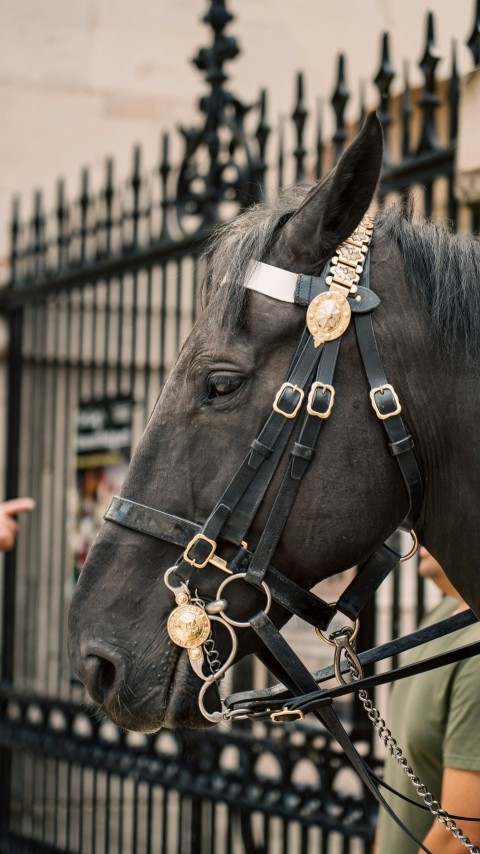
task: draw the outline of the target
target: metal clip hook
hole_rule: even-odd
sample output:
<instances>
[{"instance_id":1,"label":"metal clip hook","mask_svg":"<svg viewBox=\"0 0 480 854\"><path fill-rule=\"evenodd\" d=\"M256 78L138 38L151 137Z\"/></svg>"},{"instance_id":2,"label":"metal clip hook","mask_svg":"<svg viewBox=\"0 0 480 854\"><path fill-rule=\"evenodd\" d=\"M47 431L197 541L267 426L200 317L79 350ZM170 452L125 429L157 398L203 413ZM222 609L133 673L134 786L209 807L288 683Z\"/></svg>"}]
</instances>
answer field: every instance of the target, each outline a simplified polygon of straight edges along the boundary
<instances>
[{"instance_id":1,"label":"metal clip hook","mask_svg":"<svg viewBox=\"0 0 480 854\"><path fill-rule=\"evenodd\" d=\"M334 664L335 675L339 684L347 684L341 671L341 663L342 653L344 653L346 659L353 677L355 680L363 677L363 669L359 659L351 643L352 637L352 633L350 629L344 630L334 633L330 637L335 645Z\"/></svg>"}]
</instances>

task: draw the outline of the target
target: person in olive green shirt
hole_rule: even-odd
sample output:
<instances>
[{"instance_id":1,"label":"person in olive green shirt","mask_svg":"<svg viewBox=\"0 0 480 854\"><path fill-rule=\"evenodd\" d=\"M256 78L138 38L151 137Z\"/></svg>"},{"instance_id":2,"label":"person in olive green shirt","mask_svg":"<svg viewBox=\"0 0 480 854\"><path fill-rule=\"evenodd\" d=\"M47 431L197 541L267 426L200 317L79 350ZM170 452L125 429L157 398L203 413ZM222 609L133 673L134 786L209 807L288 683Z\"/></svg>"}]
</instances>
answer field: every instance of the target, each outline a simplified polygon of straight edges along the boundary
<instances>
[{"instance_id":1,"label":"person in olive green shirt","mask_svg":"<svg viewBox=\"0 0 480 854\"><path fill-rule=\"evenodd\" d=\"M413 771L449 814L480 817L480 655L454 664L397 682L392 691L387 724ZM433 854L459 854L467 849L429 813L425 812L384 790L385 798L402 821ZM422 547L420 551L419 571L422 576L433 580L446 596L427 616L421 625L432 624L468 607L453 587L437 561ZM374 850L375 854L416 854L421 850L396 824L384 810L380 809ZM413 662L480 639L480 624L476 623L414 650L401 663ZM423 802L395 760L389 756L385 765L385 781L399 792L419 803ZM457 824L474 845L480 846L480 823L457 820Z\"/></svg>"}]
</instances>

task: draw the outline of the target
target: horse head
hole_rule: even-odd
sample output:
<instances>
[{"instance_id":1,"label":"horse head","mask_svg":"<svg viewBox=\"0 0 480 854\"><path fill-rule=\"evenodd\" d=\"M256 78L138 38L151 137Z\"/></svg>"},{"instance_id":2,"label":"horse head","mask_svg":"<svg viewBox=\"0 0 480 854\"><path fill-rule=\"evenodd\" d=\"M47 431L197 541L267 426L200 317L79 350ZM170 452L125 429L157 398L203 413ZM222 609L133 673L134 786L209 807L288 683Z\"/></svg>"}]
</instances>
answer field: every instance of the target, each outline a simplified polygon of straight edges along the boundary
<instances>
[{"instance_id":1,"label":"horse head","mask_svg":"<svg viewBox=\"0 0 480 854\"><path fill-rule=\"evenodd\" d=\"M189 651L202 634L203 627L182 612L172 630L170 616L181 601L228 602L228 616L242 625L234 631L238 657L256 651L259 643L247 620L265 605L265 588L239 581L217 599L220 582L233 577L221 572L238 550L226 509L219 540L211 547L207 536L192 546L192 532L202 530L217 505L268 419L305 328L305 308L244 287L253 260L295 274L317 276L342 242L357 228L374 198L382 161L382 137L379 123L373 114L334 169L312 188L294 187L270 206L252 208L223 229L209 255L203 309L178 358L134 454L122 490L120 508L135 505L143 521L130 527L106 521L90 552L74 594L69 617L69 651L72 665L96 704L120 726L149 732L164 726L205 726L197 700L202 681L194 672ZM307 590L322 579L362 561L392 533L407 515L410 501L395 457L388 453L381 420L374 415L352 323L341 337L341 350L335 375L335 402L271 559L275 569ZM430 355L425 311L411 312L401 253L393 239L374 239L371 255L371 285L382 301L373 319L387 374L400 394L409 431L416 442L415 366ZM244 534L249 554L255 551L279 491L300 420L293 418L291 439L277 456L263 493L255 494L255 483L248 488L255 511ZM189 557L188 585L167 570L179 564L183 549L174 536L159 537L149 530L151 516L142 516L141 507L164 511L190 542L180 563ZM232 653L232 633L213 623L216 649L222 662ZM275 600L269 613L273 622L280 627L290 614ZM172 631L181 632L183 647L172 641ZM401 348L394 331L402 329ZM238 511L237 531L243 534ZM217 565L211 559L216 548Z\"/></svg>"}]
</instances>

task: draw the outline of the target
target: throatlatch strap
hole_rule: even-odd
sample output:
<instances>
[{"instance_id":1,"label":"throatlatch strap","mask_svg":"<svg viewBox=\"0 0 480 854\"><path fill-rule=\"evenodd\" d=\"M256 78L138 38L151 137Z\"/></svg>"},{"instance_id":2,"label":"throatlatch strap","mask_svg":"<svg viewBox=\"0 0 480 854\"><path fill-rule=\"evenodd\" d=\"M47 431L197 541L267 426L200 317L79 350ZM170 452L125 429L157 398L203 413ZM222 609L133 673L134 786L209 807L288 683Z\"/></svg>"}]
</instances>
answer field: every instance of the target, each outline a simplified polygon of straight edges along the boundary
<instances>
[{"instance_id":1,"label":"throatlatch strap","mask_svg":"<svg viewBox=\"0 0 480 854\"><path fill-rule=\"evenodd\" d=\"M373 327L372 313L353 315L358 344L365 371L370 387L370 395L372 406L377 416L382 422L389 439L389 450L398 463L409 496L409 511L402 525L409 530L415 527L421 508L423 489L421 475L413 452L414 446L413 438L406 429L400 414L401 406L393 386L389 383L384 370ZM366 261L362 278L362 284L366 289L370 289L370 255L368 255Z\"/></svg>"},{"instance_id":2,"label":"throatlatch strap","mask_svg":"<svg viewBox=\"0 0 480 854\"><path fill-rule=\"evenodd\" d=\"M413 528L417 520L421 508L422 494L422 482L420 472L413 451L413 440L407 431L398 410L399 406L395 391L388 381L384 371L375 337L371 315L358 315L354 319L358 342L365 370L371 389L371 398L375 401L374 408L386 431L391 445L396 449L395 457L403 477L409 498L410 506L404 524L408 529ZM403 451L398 451L403 445Z\"/></svg>"},{"instance_id":3,"label":"throatlatch strap","mask_svg":"<svg viewBox=\"0 0 480 854\"><path fill-rule=\"evenodd\" d=\"M386 545L384 543L379 549L365 561L359 565L355 576L336 603L336 610L344 614L354 621L358 618L363 608L375 593L380 585L399 562L401 556Z\"/></svg>"}]
</instances>

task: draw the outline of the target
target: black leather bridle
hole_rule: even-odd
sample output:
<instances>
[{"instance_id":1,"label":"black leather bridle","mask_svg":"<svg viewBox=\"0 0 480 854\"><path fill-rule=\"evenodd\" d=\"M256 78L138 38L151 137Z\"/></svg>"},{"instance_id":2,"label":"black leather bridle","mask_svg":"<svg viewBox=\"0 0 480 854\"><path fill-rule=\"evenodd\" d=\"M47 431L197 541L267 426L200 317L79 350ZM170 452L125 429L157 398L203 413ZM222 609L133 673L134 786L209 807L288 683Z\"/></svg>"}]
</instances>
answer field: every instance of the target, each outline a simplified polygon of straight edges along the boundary
<instances>
[{"instance_id":1,"label":"black leather bridle","mask_svg":"<svg viewBox=\"0 0 480 854\"><path fill-rule=\"evenodd\" d=\"M305 474L314 455L322 425L330 415L334 401L334 375L342 334L318 345L309 325L303 332L284 383L279 387L271 412L258 436L251 441L250 449L205 523L200 525L125 498L115 496L105 516L107 520L181 547L183 551L174 568L174 576L185 591L194 573L210 565L267 592L280 606L324 632L337 612L356 622L363 608L401 557L385 544L359 566L355 577L335 604L327 603L282 574L272 564L274 554ZM247 717L285 722L303 717L306 712L313 712L343 747L365 784L396 821L395 815L380 793L370 770L357 752L331 705L334 698L363 685L389 681L385 673L361 678L354 684L343 684L327 691L319 689L319 684L333 675L333 667L312 675L274 626L265 607L243 623L228 622L253 628L263 644L259 657L283 684L261 691L246 692L226 698L226 712L206 716L213 720ZM373 329L372 314L381 301L370 289L369 254L364 249L365 261L358 286L348 289L344 281L342 297L353 317L358 345L369 385L372 407L386 430L389 452L396 459L408 494L409 508L401 527L412 531L419 518L422 501L422 480L414 452L414 442L404 423L397 394L385 375ZM475 621L471 612L464 612L430 628L357 655L348 640L343 661L341 644L337 644L335 671L341 682L352 654L360 666L369 664ZM245 539L300 417L304 416L295 439L291 442L289 462L266 524L254 551L248 549ZM332 260L318 277L297 275L293 302L308 309L319 295L332 293ZM480 643L442 657L390 673L390 681L480 651ZM218 597L217 606L225 613L227 603ZM217 553L227 546L228 561ZM374 222L367 220L370 237Z\"/></svg>"},{"instance_id":2,"label":"black leather bridle","mask_svg":"<svg viewBox=\"0 0 480 854\"><path fill-rule=\"evenodd\" d=\"M200 526L163 511L145 506L124 498L114 497L105 519L180 546L185 550L176 565L176 576L186 583L195 571L210 565L225 569L225 563L217 553L217 544L221 540L236 547L236 552L227 562L232 573L245 572L245 581L259 588L266 581L275 601L314 626L325 630L337 610L355 620L370 597L401 557L385 545L359 566L357 575L335 606L328 604L274 569L271 562L304 476L313 457L323 423L330 416L334 401L333 379L341 340L340 336L317 347L309 330L305 328L285 380L278 391L271 412L258 437L253 439L248 453L204 524ZM354 320L359 347L369 384L373 409L386 430L389 450L398 463L408 493L409 509L401 527L411 531L419 515L422 501L422 480L413 450L414 442L403 423L398 396L385 375L372 326L372 312L380 303L379 297L370 290L369 259L367 254L359 285L347 298ZM299 434L290 451L291 458L265 527L254 552L250 553L245 544L247 534L290 439L298 418L307 405ZM329 294L330 261L319 277L298 275L294 298L295 305L308 307L319 294Z\"/></svg>"}]
</instances>

